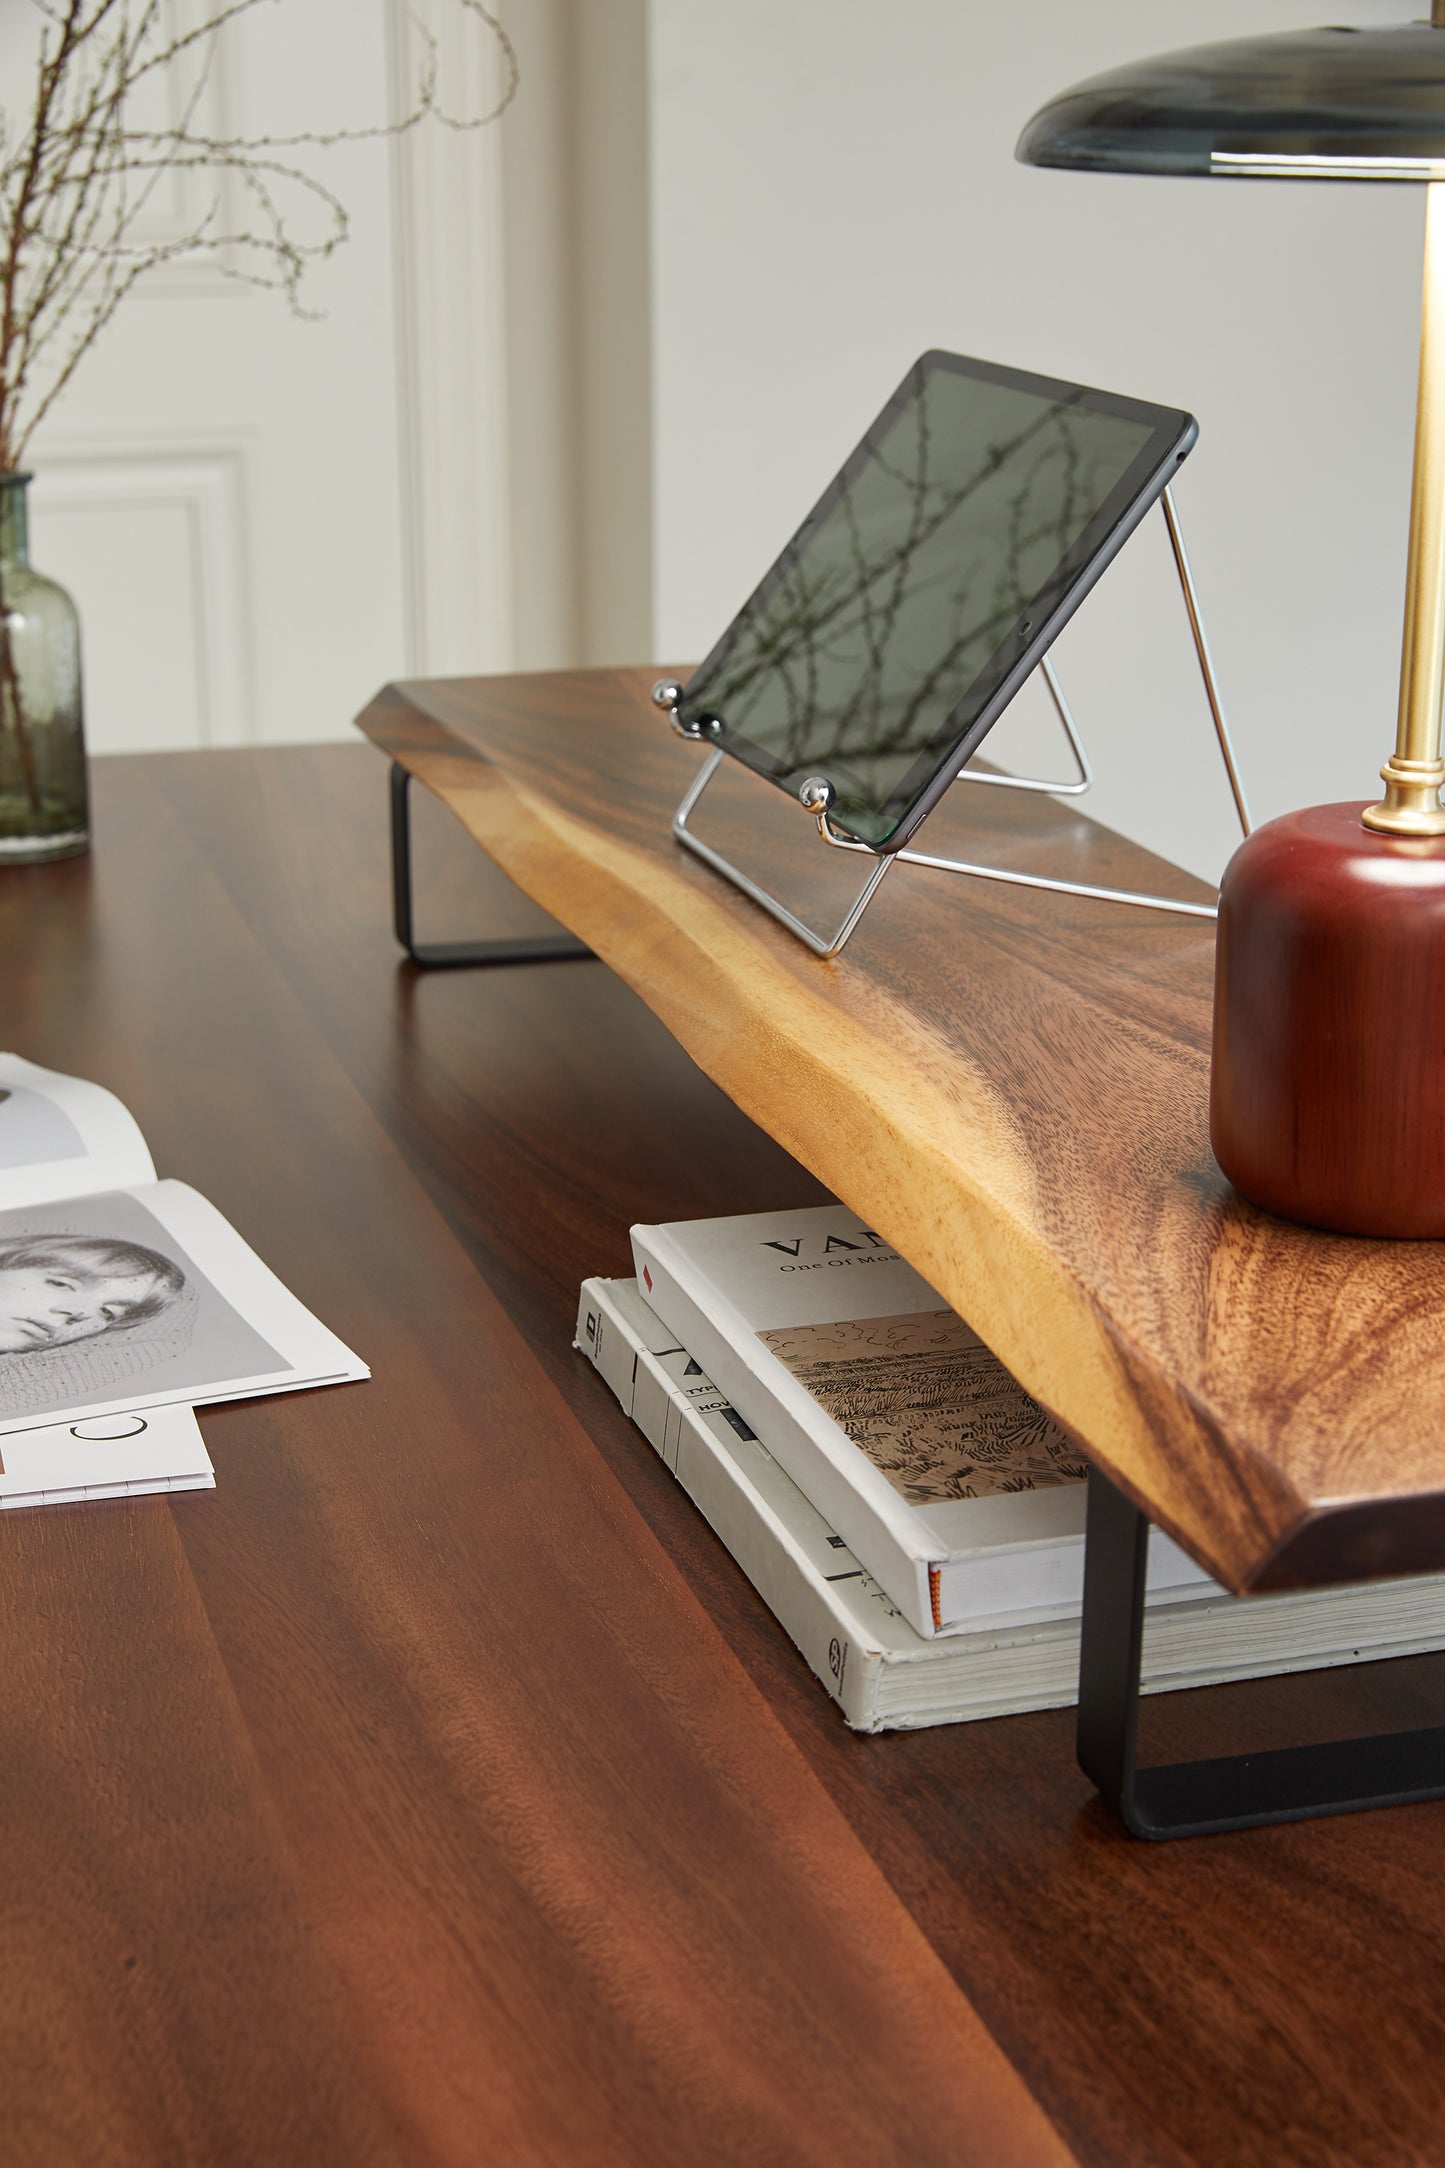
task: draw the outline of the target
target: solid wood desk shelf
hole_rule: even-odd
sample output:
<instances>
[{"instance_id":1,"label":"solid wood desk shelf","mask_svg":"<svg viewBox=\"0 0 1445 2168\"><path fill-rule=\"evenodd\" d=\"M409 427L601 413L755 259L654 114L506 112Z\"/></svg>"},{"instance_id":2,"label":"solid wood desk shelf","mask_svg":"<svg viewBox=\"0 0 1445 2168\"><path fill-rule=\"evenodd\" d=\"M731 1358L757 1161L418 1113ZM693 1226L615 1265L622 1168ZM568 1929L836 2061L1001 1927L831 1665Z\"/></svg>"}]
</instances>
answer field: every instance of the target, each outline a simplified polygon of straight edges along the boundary
<instances>
[{"instance_id":1,"label":"solid wood desk shelf","mask_svg":"<svg viewBox=\"0 0 1445 2168\"><path fill-rule=\"evenodd\" d=\"M699 756L662 729L647 697L651 671L596 671L391 687L359 719L373 741L442 799L501 868L633 987L710 1077L926 1276L1081 1443L1112 1484L1237 1592L1427 1569L1445 1560L1445 1366L1438 1347L1445 1283L1443 1247L1326 1236L1266 1217L1233 1194L1208 1150L1207 1102L1213 927L1083 900L899 872L839 960L819 960L672 842L668 820ZM1105 885L1208 891L1069 809L1011 794L954 793L931 822L929 844ZM743 778L760 854L805 850L807 821L782 795Z\"/></svg>"}]
</instances>

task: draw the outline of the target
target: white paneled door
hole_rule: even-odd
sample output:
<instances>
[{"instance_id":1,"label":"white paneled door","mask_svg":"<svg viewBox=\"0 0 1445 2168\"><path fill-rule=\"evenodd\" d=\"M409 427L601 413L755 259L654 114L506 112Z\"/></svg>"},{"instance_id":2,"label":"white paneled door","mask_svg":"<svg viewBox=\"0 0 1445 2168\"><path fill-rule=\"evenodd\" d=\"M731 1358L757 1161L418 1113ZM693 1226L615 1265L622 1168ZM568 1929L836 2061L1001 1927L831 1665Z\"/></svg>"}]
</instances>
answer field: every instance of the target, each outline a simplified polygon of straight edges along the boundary
<instances>
[{"instance_id":1,"label":"white paneled door","mask_svg":"<svg viewBox=\"0 0 1445 2168\"><path fill-rule=\"evenodd\" d=\"M292 316L283 298L231 280L213 261L179 262L131 295L29 449L34 562L70 587L82 614L89 742L98 751L342 737L354 712L385 680L427 663L416 622L428 525L437 526L437 482L415 469L418 427L410 401L428 396L418 358L429 352L406 223L428 199L414 167L425 151L417 135L400 155L383 140L297 153L346 205L351 239L315 271L304 295L312 320ZM205 96L216 131L281 136L378 124L405 102L408 34L399 0L282 0L242 17L220 51ZM505 662L482 567L476 574L474 667ZM153 207L155 220L186 232L195 207L182 188ZM489 446L482 440L460 485L474 499ZM456 284L486 280L485 256L457 261ZM478 383L479 406L493 405L501 387ZM172 0L180 21L199 0ZM427 273L444 291L448 284L432 260Z\"/></svg>"}]
</instances>

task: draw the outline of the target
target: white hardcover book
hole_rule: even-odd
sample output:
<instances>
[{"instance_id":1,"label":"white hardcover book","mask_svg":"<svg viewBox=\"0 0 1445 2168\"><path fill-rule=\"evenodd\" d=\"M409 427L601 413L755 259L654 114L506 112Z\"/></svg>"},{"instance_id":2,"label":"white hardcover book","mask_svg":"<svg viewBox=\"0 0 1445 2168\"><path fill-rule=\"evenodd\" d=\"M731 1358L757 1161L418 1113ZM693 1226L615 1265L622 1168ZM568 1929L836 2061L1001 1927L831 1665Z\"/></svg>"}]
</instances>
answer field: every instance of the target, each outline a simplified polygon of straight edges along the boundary
<instances>
[{"instance_id":1,"label":"white hardcover book","mask_svg":"<svg viewBox=\"0 0 1445 2168\"><path fill-rule=\"evenodd\" d=\"M845 1206L835 1205L631 1229L634 1258L647 1300L922 1636L1067 1616L1081 1603L1086 1463L1074 1445L928 1283ZM1220 1593L1217 1583L1162 1534L1150 1546L1149 1587L1183 1599Z\"/></svg>"},{"instance_id":2,"label":"white hardcover book","mask_svg":"<svg viewBox=\"0 0 1445 2168\"><path fill-rule=\"evenodd\" d=\"M582 1287L575 1340L755 1586L851 1726L871 1733L1072 1704L1077 1696L1078 1613L1025 1626L993 1627L933 1638L920 1637L642 1297L636 1282L592 1279ZM1156 1692L1414 1653L1445 1646L1445 1574L1239 1600L1218 1592L1204 1600L1149 1600L1143 1651L1143 1690Z\"/></svg>"}]
</instances>

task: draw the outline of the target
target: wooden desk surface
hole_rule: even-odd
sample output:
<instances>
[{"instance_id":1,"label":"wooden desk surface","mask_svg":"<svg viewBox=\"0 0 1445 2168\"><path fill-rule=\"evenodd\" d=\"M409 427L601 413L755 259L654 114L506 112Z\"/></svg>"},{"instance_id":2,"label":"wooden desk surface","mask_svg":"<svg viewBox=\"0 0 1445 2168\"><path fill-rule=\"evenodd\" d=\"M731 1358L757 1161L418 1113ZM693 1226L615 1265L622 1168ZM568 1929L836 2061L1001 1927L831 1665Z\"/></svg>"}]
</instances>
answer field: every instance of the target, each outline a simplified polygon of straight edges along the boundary
<instances>
[{"instance_id":1,"label":"wooden desk surface","mask_svg":"<svg viewBox=\"0 0 1445 2168\"><path fill-rule=\"evenodd\" d=\"M598 671L393 687L360 718L365 731L436 791L512 878L599 951L731 1097L904 1253L1133 1498L1233 1589L1263 1588L1424 1568L1445 1560L1445 1244L1366 1241L1296 1229L1247 1205L1227 1186L1208 1149L1207 1112L1213 925L906 868L891 876L842 959L820 960L670 839L669 818L699 758L670 736L646 698L651 672ZM955 791L929 824L927 848L1108 885L1208 893L1069 809L1013 793ZM857 860L824 851L784 795L743 775L731 788L750 795L732 837L756 836L754 869L807 855L808 878L858 887Z\"/></svg>"},{"instance_id":2,"label":"wooden desk surface","mask_svg":"<svg viewBox=\"0 0 1445 2168\"><path fill-rule=\"evenodd\" d=\"M0 879L6 1042L115 1088L137 1113L162 1171L196 1182L375 1369L372 1383L205 1412L217 1492L0 1515L0 1781L7 1873L0 1913L0 2154L8 2168L172 2164L590 2168L591 2163L1090 2163L1095 2168L1363 2167L1439 2159L1445 2136L1445 1916L1438 1805L1155 1849L1122 1838L1075 1769L1066 1713L877 1739L853 1738L670 1477L568 1343L580 1277L626 1270L628 1221L813 1200L816 1185L710 1085L614 976L589 964L417 977L389 936L383 767L364 747L99 762L95 856ZM1430 1720L1445 1689L1445 1657L1155 1701L1147 1721L1163 1754ZM423 908L439 933L518 923L525 909L435 806L420 808Z\"/></svg>"}]
</instances>

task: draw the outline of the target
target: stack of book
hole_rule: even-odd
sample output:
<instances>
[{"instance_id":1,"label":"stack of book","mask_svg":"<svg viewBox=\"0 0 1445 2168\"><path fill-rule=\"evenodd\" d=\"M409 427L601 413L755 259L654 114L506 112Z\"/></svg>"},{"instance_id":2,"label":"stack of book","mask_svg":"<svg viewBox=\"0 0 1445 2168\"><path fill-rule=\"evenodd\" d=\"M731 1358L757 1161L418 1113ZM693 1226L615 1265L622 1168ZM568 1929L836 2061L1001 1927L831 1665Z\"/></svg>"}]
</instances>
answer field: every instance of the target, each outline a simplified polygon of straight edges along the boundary
<instances>
[{"instance_id":1,"label":"stack of book","mask_svg":"<svg viewBox=\"0 0 1445 2168\"><path fill-rule=\"evenodd\" d=\"M581 1290L576 1343L707 1519L855 1729L874 1731L1064 1705L1076 1698L1086 1465L1073 1444L926 1282L845 1207L835 1206L632 1229L638 1280L588 1279ZM1151 1537L1143 1687L1152 1692L1445 1647L1445 1575L1244 1599L1230 1597L1160 1531Z\"/></svg>"}]
</instances>

